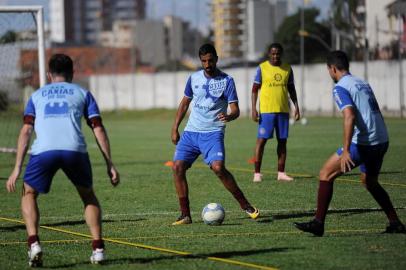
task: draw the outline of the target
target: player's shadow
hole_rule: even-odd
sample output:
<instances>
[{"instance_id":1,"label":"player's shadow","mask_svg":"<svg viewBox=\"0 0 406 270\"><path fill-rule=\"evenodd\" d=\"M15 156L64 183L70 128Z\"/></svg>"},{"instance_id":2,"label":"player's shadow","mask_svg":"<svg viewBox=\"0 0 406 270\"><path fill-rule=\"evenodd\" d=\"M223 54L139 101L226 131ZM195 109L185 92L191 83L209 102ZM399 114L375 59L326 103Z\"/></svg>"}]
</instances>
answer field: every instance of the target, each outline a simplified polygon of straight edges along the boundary
<instances>
[{"instance_id":1,"label":"player's shadow","mask_svg":"<svg viewBox=\"0 0 406 270\"><path fill-rule=\"evenodd\" d=\"M348 216L352 215L368 213L377 212L382 212L382 209L374 208L350 208L348 209L332 209L328 210L328 214L340 214L344 216ZM273 215L273 218L276 220L292 219L306 217L314 217L315 213L315 211L306 211L304 212L295 213L277 214ZM405 207L399 207L394 209L398 210L401 209L405 209Z\"/></svg>"},{"instance_id":2,"label":"player's shadow","mask_svg":"<svg viewBox=\"0 0 406 270\"><path fill-rule=\"evenodd\" d=\"M54 227L67 226L85 225L86 224L85 220L76 220L74 221L65 221L61 222L51 223L40 224L40 226ZM24 230L26 229L25 225L14 225L12 226L8 226L0 227L0 232L12 232L20 230ZM147 220L144 218L138 218L136 219L115 220L109 219L103 219L102 223L126 222L137 222Z\"/></svg>"},{"instance_id":3,"label":"player's shadow","mask_svg":"<svg viewBox=\"0 0 406 270\"><path fill-rule=\"evenodd\" d=\"M400 174L403 172L401 171L382 171L378 174L383 175L387 175ZM360 174L359 172L355 171L353 172L349 172L344 174L342 177L347 176L359 176Z\"/></svg>"},{"instance_id":4,"label":"player's shadow","mask_svg":"<svg viewBox=\"0 0 406 270\"><path fill-rule=\"evenodd\" d=\"M240 250L236 251L206 253L184 255L169 255L153 257L147 258L127 257L116 259L108 259L103 262L103 265L123 265L140 264L144 264L155 263L160 261L186 259L184 260L193 259L206 259L209 257L224 258L232 258L236 256L249 256L259 254L263 254L270 253L268 254L286 252L294 249L298 249L300 248L282 247L277 248L259 249ZM58 265L48 267L44 266L45 269L70 268L81 266L89 265L89 262L77 262L79 263L74 263Z\"/></svg>"}]
</instances>

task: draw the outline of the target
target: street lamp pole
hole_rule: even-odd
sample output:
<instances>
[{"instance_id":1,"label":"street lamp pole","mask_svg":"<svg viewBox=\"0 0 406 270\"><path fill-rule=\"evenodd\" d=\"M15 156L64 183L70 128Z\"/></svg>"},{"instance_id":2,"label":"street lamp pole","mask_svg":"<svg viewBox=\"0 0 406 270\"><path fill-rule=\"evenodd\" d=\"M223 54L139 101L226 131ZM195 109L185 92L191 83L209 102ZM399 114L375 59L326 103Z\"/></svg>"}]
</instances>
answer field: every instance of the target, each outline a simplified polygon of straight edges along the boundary
<instances>
[{"instance_id":1,"label":"street lamp pole","mask_svg":"<svg viewBox=\"0 0 406 270\"><path fill-rule=\"evenodd\" d=\"M302 116L305 120L304 116L305 110L304 101L305 95L304 66L304 36L300 34L300 55L301 75L301 89L302 93L301 96L300 105L302 112ZM300 16L300 26L301 32L305 32L304 27L304 12L305 0L303 0L302 3L301 11Z\"/></svg>"}]
</instances>

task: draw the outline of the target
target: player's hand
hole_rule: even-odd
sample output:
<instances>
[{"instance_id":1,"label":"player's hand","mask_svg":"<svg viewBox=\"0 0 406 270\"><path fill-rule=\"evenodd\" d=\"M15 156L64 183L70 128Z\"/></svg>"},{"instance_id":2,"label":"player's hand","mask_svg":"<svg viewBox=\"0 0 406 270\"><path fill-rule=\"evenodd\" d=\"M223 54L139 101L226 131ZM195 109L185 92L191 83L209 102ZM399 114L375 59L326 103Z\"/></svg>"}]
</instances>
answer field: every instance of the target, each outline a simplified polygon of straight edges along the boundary
<instances>
[{"instance_id":1,"label":"player's hand","mask_svg":"<svg viewBox=\"0 0 406 270\"><path fill-rule=\"evenodd\" d=\"M173 129L171 135L171 139L173 144L176 145L177 145L178 141L179 141L180 137L179 133L177 129Z\"/></svg>"},{"instance_id":2,"label":"player's hand","mask_svg":"<svg viewBox=\"0 0 406 270\"><path fill-rule=\"evenodd\" d=\"M111 183L114 187L118 185L120 181L120 176L118 172L115 168L114 166L111 166L108 171L108 174L110 178Z\"/></svg>"},{"instance_id":3,"label":"player's hand","mask_svg":"<svg viewBox=\"0 0 406 270\"><path fill-rule=\"evenodd\" d=\"M350 153L347 151L343 151L343 153L341 155L341 170L343 173L351 171L355 166L355 164L351 158Z\"/></svg>"},{"instance_id":4,"label":"player's hand","mask_svg":"<svg viewBox=\"0 0 406 270\"><path fill-rule=\"evenodd\" d=\"M230 118L229 119L229 115L223 113L219 113L217 116L217 117L220 121L224 123L228 122Z\"/></svg>"},{"instance_id":5,"label":"player's hand","mask_svg":"<svg viewBox=\"0 0 406 270\"><path fill-rule=\"evenodd\" d=\"M16 190L16 183L20 174L20 170L16 169L14 169L12 173L9 177L7 182L6 183L6 188L8 192L15 192Z\"/></svg>"},{"instance_id":6,"label":"player's hand","mask_svg":"<svg viewBox=\"0 0 406 270\"><path fill-rule=\"evenodd\" d=\"M256 109L251 111L253 112L251 113L252 115L251 114L252 119L254 122L258 122L259 120L259 118L257 110Z\"/></svg>"},{"instance_id":7,"label":"player's hand","mask_svg":"<svg viewBox=\"0 0 406 270\"><path fill-rule=\"evenodd\" d=\"M295 114L294 112L295 120L296 121L300 120L301 117L299 109L295 109Z\"/></svg>"}]
</instances>

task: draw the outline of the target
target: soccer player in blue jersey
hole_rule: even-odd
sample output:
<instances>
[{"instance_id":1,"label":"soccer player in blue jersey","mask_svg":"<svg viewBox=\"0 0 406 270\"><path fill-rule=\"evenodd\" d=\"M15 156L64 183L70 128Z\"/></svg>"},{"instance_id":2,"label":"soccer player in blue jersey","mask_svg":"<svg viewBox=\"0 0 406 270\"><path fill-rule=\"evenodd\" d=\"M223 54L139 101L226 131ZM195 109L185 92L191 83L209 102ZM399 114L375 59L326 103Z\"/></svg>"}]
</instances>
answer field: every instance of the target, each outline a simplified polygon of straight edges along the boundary
<instances>
[{"instance_id":1,"label":"soccer player in blue jersey","mask_svg":"<svg viewBox=\"0 0 406 270\"><path fill-rule=\"evenodd\" d=\"M341 51L333 51L328 55L327 64L328 71L332 79L336 84L333 90L333 95L336 103L343 115L344 128L343 135L343 147L338 149L325 163L319 173L319 185L317 203L317 208L314 219L308 222L294 224L300 230L319 236L324 235L324 225L327 212L333 193L333 183L336 178L358 166L361 172L360 179L363 184L384 211L389 221L385 233L406 233L405 227L400 220L387 193L379 183L378 178L385 154L388 148L389 142L386 126L373 92L368 83L352 75L349 71L349 62L346 54Z\"/></svg>"},{"instance_id":2,"label":"soccer player in blue jersey","mask_svg":"<svg viewBox=\"0 0 406 270\"><path fill-rule=\"evenodd\" d=\"M249 203L238 186L232 174L225 168L224 132L226 123L238 118L240 113L237 94L233 78L220 70L216 66L218 58L215 48L210 44L203 44L199 50L199 55L203 69L192 74L187 81L183 97L178 108L174 123L172 127L171 136L172 141L176 146L173 169L175 186L179 201L181 213L180 217L172 225L190 224L192 221L190 212L186 172L201 153L205 161L227 189L239 203L241 208L252 218L256 219L259 215L259 211ZM190 116L181 137L178 129L190 105L192 105ZM226 113L229 107L231 113Z\"/></svg>"},{"instance_id":3,"label":"soccer player in blue jersey","mask_svg":"<svg viewBox=\"0 0 406 270\"><path fill-rule=\"evenodd\" d=\"M32 94L26 106L24 114L24 124L19 134L15 167L7 181L6 187L9 192L14 192L16 188L16 182L21 173L23 162L34 130L36 138L31 148L31 155L25 171L21 204L22 212L28 236L28 246L29 266L42 266L42 251L38 235L39 225L39 212L37 201L39 194L49 192L52 180L56 172L61 169L75 186L83 202L86 222L91 232L93 252L90 258L92 263L99 263L104 260L104 246L101 228L101 209L97 198L92 187L92 171L84 137L81 130L81 120L83 116L92 129L98 145L105 160L109 177L113 186L119 185L119 174L112 162L109 139L105 130L96 101L90 92L71 82L73 78L73 62L69 56L62 54L55 54L50 58L48 77L51 83L39 89Z\"/></svg>"}]
</instances>

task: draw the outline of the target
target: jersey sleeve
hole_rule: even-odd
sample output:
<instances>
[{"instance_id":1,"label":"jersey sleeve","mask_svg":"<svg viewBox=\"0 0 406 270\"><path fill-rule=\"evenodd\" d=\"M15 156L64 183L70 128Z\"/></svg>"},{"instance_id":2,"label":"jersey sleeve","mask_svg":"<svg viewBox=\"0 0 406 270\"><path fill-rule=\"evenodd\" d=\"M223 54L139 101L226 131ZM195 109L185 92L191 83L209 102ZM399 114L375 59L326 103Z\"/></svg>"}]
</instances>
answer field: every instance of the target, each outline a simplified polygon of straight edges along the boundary
<instances>
[{"instance_id":1,"label":"jersey sleeve","mask_svg":"<svg viewBox=\"0 0 406 270\"><path fill-rule=\"evenodd\" d=\"M86 119L90 119L97 116L100 116L100 112L97 104L96 101L93 96L90 92L87 92L86 96L84 112L84 116Z\"/></svg>"},{"instance_id":2,"label":"jersey sleeve","mask_svg":"<svg viewBox=\"0 0 406 270\"><path fill-rule=\"evenodd\" d=\"M29 115L35 117L36 115L35 108L34 104L32 100L32 98L31 96L27 103L24 113L24 116L28 116Z\"/></svg>"},{"instance_id":3,"label":"jersey sleeve","mask_svg":"<svg viewBox=\"0 0 406 270\"><path fill-rule=\"evenodd\" d=\"M229 103L233 103L238 102L238 97L235 85L233 78L230 78L228 81L226 89L224 93L224 96L228 102Z\"/></svg>"},{"instance_id":4,"label":"jersey sleeve","mask_svg":"<svg viewBox=\"0 0 406 270\"><path fill-rule=\"evenodd\" d=\"M354 106L354 104L350 94L348 90L343 87L339 86L335 86L333 91L333 95L338 108L341 112L344 108L351 106Z\"/></svg>"},{"instance_id":5,"label":"jersey sleeve","mask_svg":"<svg viewBox=\"0 0 406 270\"><path fill-rule=\"evenodd\" d=\"M254 83L257 84L261 85L262 83L261 67L260 69L259 65L256 70L256 73L254 79Z\"/></svg>"},{"instance_id":6,"label":"jersey sleeve","mask_svg":"<svg viewBox=\"0 0 406 270\"><path fill-rule=\"evenodd\" d=\"M191 77L189 77L185 87L184 94L187 97L191 99L193 98L193 91L191 81Z\"/></svg>"}]
</instances>

